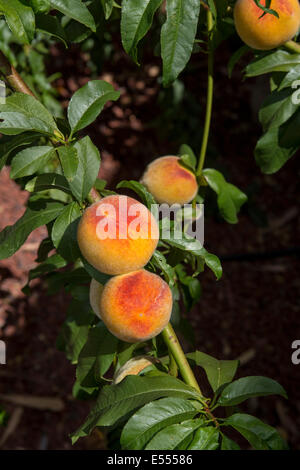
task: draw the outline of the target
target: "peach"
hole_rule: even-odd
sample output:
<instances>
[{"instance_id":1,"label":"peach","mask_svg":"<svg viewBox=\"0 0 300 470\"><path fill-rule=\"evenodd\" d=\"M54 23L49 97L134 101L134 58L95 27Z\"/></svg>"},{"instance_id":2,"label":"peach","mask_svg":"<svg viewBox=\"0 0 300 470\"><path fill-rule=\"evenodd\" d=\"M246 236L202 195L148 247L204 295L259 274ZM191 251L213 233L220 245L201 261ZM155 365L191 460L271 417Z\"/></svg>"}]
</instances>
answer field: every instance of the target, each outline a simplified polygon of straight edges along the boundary
<instances>
[{"instance_id":1,"label":"peach","mask_svg":"<svg viewBox=\"0 0 300 470\"><path fill-rule=\"evenodd\" d=\"M257 6L253 0L238 0L235 5L234 12L234 18L236 29L240 37L247 45L255 49L262 50L269 50L280 46L293 37L297 32L300 26L300 8L298 0L272 0L270 8L278 12L279 18L267 13L262 18L263 11ZM266 6L266 0L261 0L262 5Z\"/></svg>"},{"instance_id":2,"label":"peach","mask_svg":"<svg viewBox=\"0 0 300 470\"><path fill-rule=\"evenodd\" d=\"M100 306L100 301L103 289L103 285L98 282L94 279L92 279L90 284L90 288L89 297L91 307L95 314L101 319Z\"/></svg>"},{"instance_id":3,"label":"peach","mask_svg":"<svg viewBox=\"0 0 300 470\"><path fill-rule=\"evenodd\" d=\"M190 171L179 164L179 157L173 156L165 156L156 159L148 165L145 172L142 177L141 181L154 197L158 203L177 204L183 205L189 203L197 195L198 189L197 181L195 175Z\"/></svg>"},{"instance_id":4,"label":"peach","mask_svg":"<svg viewBox=\"0 0 300 470\"><path fill-rule=\"evenodd\" d=\"M146 207L135 199L126 196L112 195L104 198L88 207L85 211L78 225L77 238L80 250L85 259L98 270L106 274L114 275L121 274L142 268L147 264L156 249L159 237L159 229L156 219Z\"/></svg>"},{"instance_id":5,"label":"peach","mask_svg":"<svg viewBox=\"0 0 300 470\"><path fill-rule=\"evenodd\" d=\"M113 383L116 384L120 383L126 376L131 375L137 375L146 368L158 361L156 359L150 356L137 356L127 361L121 368L117 370L114 376Z\"/></svg>"},{"instance_id":6,"label":"peach","mask_svg":"<svg viewBox=\"0 0 300 470\"><path fill-rule=\"evenodd\" d=\"M157 275L142 269L133 272L113 277L105 284L100 301L100 308L102 320L105 324L110 332L118 338L126 342L132 343L144 341L148 340L158 335L164 328L170 320L172 305L172 293L167 283Z\"/></svg>"}]
</instances>

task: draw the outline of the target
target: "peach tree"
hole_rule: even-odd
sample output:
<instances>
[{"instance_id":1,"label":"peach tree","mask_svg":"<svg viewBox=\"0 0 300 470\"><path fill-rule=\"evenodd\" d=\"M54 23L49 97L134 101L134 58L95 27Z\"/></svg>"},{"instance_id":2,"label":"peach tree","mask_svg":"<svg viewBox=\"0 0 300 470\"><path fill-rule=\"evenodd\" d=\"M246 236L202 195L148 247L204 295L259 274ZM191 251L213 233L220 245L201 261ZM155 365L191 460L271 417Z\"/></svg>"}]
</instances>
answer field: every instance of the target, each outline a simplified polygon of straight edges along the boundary
<instances>
[{"instance_id":1,"label":"peach tree","mask_svg":"<svg viewBox=\"0 0 300 470\"><path fill-rule=\"evenodd\" d=\"M239 210L247 200L246 194L224 178L221 172L205 166L212 112L214 81L214 53L220 44L235 33L235 25L245 44L235 51L228 65L229 76L243 54L250 52L245 78L268 74L270 78L270 92L258 113L263 132L254 151L255 158L263 173L275 173L300 147L298 127L300 113L296 87L300 72L300 46L292 40L300 25L299 2L292 0L278 1L240 0L236 2L219 0L125 0L118 2L111 0L0 0L0 13L4 17L0 25L0 71L7 88L7 95L0 105L0 166L9 165L11 178L29 193L26 212L14 225L6 227L0 234L0 259L10 257L19 249L33 230L45 224L49 235L41 242L37 255L37 266L29 272L28 283L23 290L29 296L31 280L44 277L47 281L49 295L54 295L63 288L72 298L57 344L76 368L73 397L93 402L87 418L71 436L74 443L97 427L107 432L109 448L142 449L234 450L240 447L231 437L232 429L243 436L254 449L286 449L286 444L276 430L256 417L243 413L238 406L251 397L277 394L286 397L284 389L271 378L256 376L235 379L239 361L219 360L199 351L184 353L174 329L191 342L191 326L185 316L201 298L201 272L210 268L218 281L223 274L218 256L208 252L200 242L186 234L179 240L174 237L163 238L164 219L159 220L159 233L153 251L137 268L161 281L172 294L172 321L145 338L139 336L128 342L117 331L125 326L120 319L113 332L108 319L118 308L104 310L107 299L108 286L115 285L111 302L116 302L121 290L115 276L130 274L135 268L114 271L96 268L91 255L88 260L77 236L79 223L90 208L108 198L129 191L148 209L157 202L158 192L146 181L121 181L114 190L107 188L104 180L98 178L101 161L100 152L89 136L86 128L96 120L107 103L119 99L121 92L103 80L92 79L73 94L65 116L57 93L51 85L56 76L48 77L44 62L51 44L61 41L65 46L75 43L92 54L103 49L105 28L109 26L120 31L123 48L136 64L143 63L142 45L145 36L151 34L162 61L161 87L170 87L189 63L192 54L201 54L207 59L207 104L200 149L194 149L183 141L175 158L180 169L192 175L197 186L190 199L194 207L213 194L221 217L231 224L237 223ZM122 293L129 312L133 304L142 305L148 293L134 284L130 291L125 287ZM204 395L201 388L204 373L210 385L210 396ZM268 27L272 33L272 44L266 44L264 34ZM113 251L108 247L105 252L109 264ZM117 257L126 257L128 253L118 251ZM243 17L244 8L253 14ZM174 181L167 181L171 193ZM90 295L94 283L97 295ZM87 231L80 238L85 240Z\"/></svg>"}]
</instances>

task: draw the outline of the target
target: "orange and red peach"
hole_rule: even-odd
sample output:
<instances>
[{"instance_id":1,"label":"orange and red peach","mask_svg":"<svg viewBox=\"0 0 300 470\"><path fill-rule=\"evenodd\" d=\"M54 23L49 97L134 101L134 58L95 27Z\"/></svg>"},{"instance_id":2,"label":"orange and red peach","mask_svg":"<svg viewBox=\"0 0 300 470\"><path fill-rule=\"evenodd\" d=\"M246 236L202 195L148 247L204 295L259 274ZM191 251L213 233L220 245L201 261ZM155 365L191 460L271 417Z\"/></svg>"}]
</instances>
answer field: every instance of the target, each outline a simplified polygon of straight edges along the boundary
<instances>
[{"instance_id":1,"label":"orange and red peach","mask_svg":"<svg viewBox=\"0 0 300 470\"><path fill-rule=\"evenodd\" d=\"M165 156L156 159L148 165L141 181L153 196L158 203L177 204L183 205L189 203L196 195L198 191L198 186L196 178L194 174L179 163L179 157L173 156Z\"/></svg>"},{"instance_id":2,"label":"orange and red peach","mask_svg":"<svg viewBox=\"0 0 300 470\"><path fill-rule=\"evenodd\" d=\"M142 268L148 263L156 248L159 237L159 229L156 219L146 207L135 199L126 196L112 195L104 198L88 207L85 211L78 225L77 238L80 250L85 259L94 267L101 272L112 275L122 274Z\"/></svg>"},{"instance_id":3,"label":"orange and red peach","mask_svg":"<svg viewBox=\"0 0 300 470\"><path fill-rule=\"evenodd\" d=\"M263 16L263 11L255 4L254 0L238 0L235 5L234 10L234 19L237 32L243 41L249 46L255 49L262 50L269 50L280 46L290 39L296 34L300 27L300 6L298 0L272 0L269 8L274 10L279 14L279 19L273 15L268 13ZM264 7L266 4L266 0L262 0L261 3Z\"/></svg>"},{"instance_id":4,"label":"orange and red peach","mask_svg":"<svg viewBox=\"0 0 300 470\"><path fill-rule=\"evenodd\" d=\"M138 356L129 360L121 367L117 371L114 376L113 383L116 384L120 383L126 376L131 375L137 375L141 372L146 368L157 362L153 357L147 356Z\"/></svg>"},{"instance_id":5,"label":"orange and red peach","mask_svg":"<svg viewBox=\"0 0 300 470\"><path fill-rule=\"evenodd\" d=\"M164 328L170 320L172 305L172 293L167 283L157 275L142 269L133 272L113 277L104 286L101 297L99 310L103 321L110 332L118 338L126 342L132 343L144 341L148 340L158 335Z\"/></svg>"}]
</instances>

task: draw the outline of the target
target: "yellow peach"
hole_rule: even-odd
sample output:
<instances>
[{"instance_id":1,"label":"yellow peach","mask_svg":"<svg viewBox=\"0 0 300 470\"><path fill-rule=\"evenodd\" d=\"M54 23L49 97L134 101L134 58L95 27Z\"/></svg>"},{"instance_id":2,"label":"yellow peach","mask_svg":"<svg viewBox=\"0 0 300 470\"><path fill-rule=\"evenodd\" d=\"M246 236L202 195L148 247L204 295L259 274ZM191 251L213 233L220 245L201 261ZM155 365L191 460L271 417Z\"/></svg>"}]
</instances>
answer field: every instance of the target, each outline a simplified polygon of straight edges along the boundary
<instances>
[{"instance_id":1,"label":"yellow peach","mask_svg":"<svg viewBox=\"0 0 300 470\"><path fill-rule=\"evenodd\" d=\"M101 319L100 306L100 301L103 289L103 285L98 282L94 279L92 279L90 285L89 298L91 307L95 314Z\"/></svg>"},{"instance_id":2,"label":"yellow peach","mask_svg":"<svg viewBox=\"0 0 300 470\"><path fill-rule=\"evenodd\" d=\"M170 319L172 308L172 293L167 283L157 275L143 269L113 277L105 284L100 301L100 308L102 320L106 325L109 331L118 338L126 342L132 343L145 341L154 337L160 333L168 323Z\"/></svg>"},{"instance_id":3,"label":"yellow peach","mask_svg":"<svg viewBox=\"0 0 300 470\"><path fill-rule=\"evenodd\" d=\"M255 3L253 0L238 0L235 5L234 10L234 18L236 29L240 37L247 45L255 49L262 50L269 50L280 46L290 39L296 34L300 27L300 6L298 0L272 0L269 8L277 11L279 18L268 13L262 16L263 12ZM266 4L266 0L262 0L261 3L264 7Z\"/></svg>"},{"instance_id":4,"label":"yellow peach","mask_svg":"<svg viewBox=\"0 0 300 470\"><path fill-rule=\"evenodd\" d=\"M145 172L142 177L141 181L152 195L158 203L177 204L183 205L189 203L197 195L198 189L197 181L195 175L190 171L179 164L179 157L173 156L165 156L156 159L148 165Z\"/></svg>"},{"instance_id":5,"label":"yellow peach","mask_svg":"<svg viewBox=\"0 0 300 470\"><path fill-rule=\"evenodd\" d=\"M80 250L85 259L98 270L104 273L112 275L121 274L142 268L147 264L156 249L159 237L159 229L156 219L146 207L138 201L127 196L113 195L104 198L88 207L81 218L78 226L77 237Z\"/></svg>"}]
</instances>

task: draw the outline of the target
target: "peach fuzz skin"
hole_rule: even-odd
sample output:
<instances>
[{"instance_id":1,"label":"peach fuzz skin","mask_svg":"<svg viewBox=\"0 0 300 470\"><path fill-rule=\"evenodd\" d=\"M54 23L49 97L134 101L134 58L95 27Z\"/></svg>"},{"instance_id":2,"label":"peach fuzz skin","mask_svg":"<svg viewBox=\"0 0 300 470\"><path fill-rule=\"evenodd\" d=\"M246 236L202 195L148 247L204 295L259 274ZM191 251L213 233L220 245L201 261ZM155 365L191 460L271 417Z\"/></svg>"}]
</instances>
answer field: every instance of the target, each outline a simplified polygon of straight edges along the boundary
<instances>
[{"instance_id":1,"label":"peach fuzz skin","mask_svg":"<svg viewBox=\"0 0 300 470\"><path fill-rule=\"evenodd\" d=\"M138 356L131 359L124 364L121 368L117 370L116 374L114 376L113 383L116 384L120 383L126 376L131 375L137 375L141 372L146 368L158 361L152 357L148 356Z\"/></svg>"},{"instance_id":2,"label":"peach fuzz skin","mask_svg":"<svg viewBox=\"0 0 300 470\"><path fill-rule=\"evenodd\" d=\"M198 186L195 175L190 171L179 164L179 157L173 156L165 156L157 159L148 165L141 181L153 196L158 203L177 204L183 205L189 203L197 194L198 190Z\"/></svg>"},{"instance_id":3,"label":"peach fuzz skin","mask_svg":"<svg viewBox=\"0 0 300 470\"><path fill-rule=\"evenodd\" d=\"M133 343L148 340L158 335L168 323L170 319L172 308L172 293L167 283L157 275L144 270L140 270L111 278L105 285L101 296L100 305L101 316L103 321L111 333L118 338L126 342Z\"/></svg>"},{"instance_id":4,"label":"peach fuzz skin","mask_svg":"<svg viewBox=\"0 0 300 470\"><path fill-rule=\"evenodd\" d=\"M300 25L300 6L298 0L272 0L270 8L278 12L279 18L277 18L273 15L267 14L260 18L263 12L252 0L238 0L235 5L234 12L234 18L236 29L240 37L246 44L252 48L260 50L269 50L280 46L289 40L293 38L299 29ZM262 0L262 6L266 4L265 0Z\"/></svg>"},{"instance_id":5,"label":"peach fuzz skin","mask_svg":"<svg viewBox=\"0 0 300 470\"><path fill-rule=\"evenodd\" d=\"M104 198L88 207L85 211L78 225L77 238L80 250L85 259L98 270L106 274L114 275L121 274L142 268L146 265L152 256L156 248L159 237L159 230L158 225L154 217L146 207L135 199L126 196L112 195ZM99 238L99 228L100 224L105 237ZM120 211L123 222L120 229L119 220L119 215ZM127 205L127 209L123 210L124 204ZM143 222L135 224L139 220Z\"/></svg>"}]
</instances>

